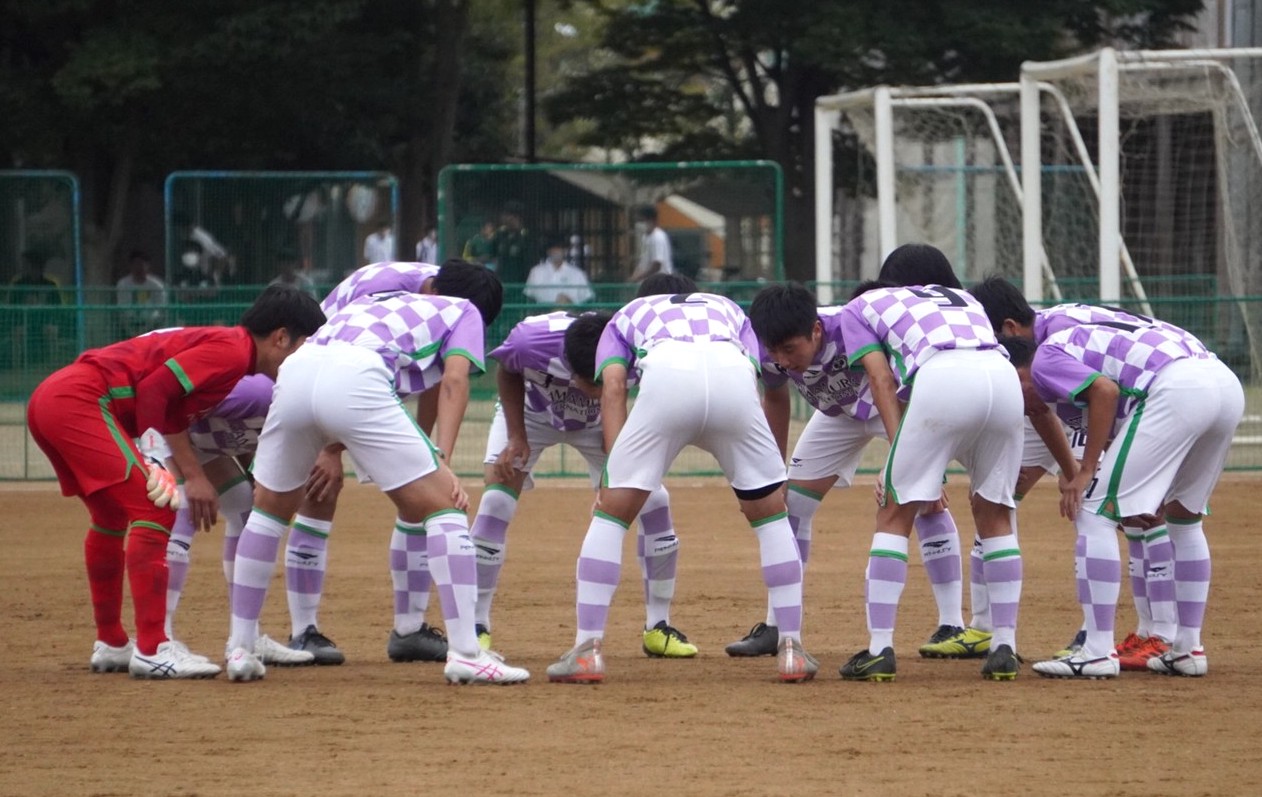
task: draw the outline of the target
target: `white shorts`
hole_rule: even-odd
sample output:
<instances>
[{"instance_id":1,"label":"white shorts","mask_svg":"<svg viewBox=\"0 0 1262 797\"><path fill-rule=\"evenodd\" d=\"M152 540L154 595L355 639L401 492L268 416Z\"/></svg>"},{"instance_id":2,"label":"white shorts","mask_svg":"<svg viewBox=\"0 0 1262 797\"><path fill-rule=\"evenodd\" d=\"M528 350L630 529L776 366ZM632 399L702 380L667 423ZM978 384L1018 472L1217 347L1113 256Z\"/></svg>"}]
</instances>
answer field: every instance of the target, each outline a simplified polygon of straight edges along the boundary
<instances>
[{"instance_id":1,"label":"white shorts","mask_svg":"<svg viewBox=\"0 0 1262 797\"><path fill-rule=\"evenodd\" d=\"M379 355L367 349L337 341L326 345L304 344L283 363L278 376L273 401L261 434L253 470L257 483L277 492L287 492L303 486L321 448L335 442L344 443L356 466L384 491L391 491L439 469L435 449L394 393L392 376Z\"/></svg>"},{"instance_id":2,"label":"white shorts","mask_svg":"<svg viewBox=\"0 0 1262 797\"><path fill-rule=\"evenodd\" d=\"M943 476L952 458L964 466L971 479L971 492L993 503L1015 507L1014 492L1022 458L1022 419L1024 415L1024 400L1016 371L1002 354L994 350L951 350L938 352L919 370L886 466L886 494L901 504L939 499L942 491Z\"/></svg>"},{"instance_id":3,"label":"white shorts","mask_svg":"<svg viewBox=\"0 0 1262 797\"><path fill-rule=\"evenodd\" d=\"M1059 473L1059 467L1053 455L1040 436L1028 417L1025 416L1022 460L1021 467L1038 467L1051 474ZM1085 448L1085 433L1066 427L1062 424L1074 459L1081 461Z\"/></svg>"},{"instance_id":4,"label":"white shorts","mask_svg":"<svg viewBox=\"0 0 1262 797\"><path fill-rule=\"evenodd\" d=\"M164 464L172 457L172 453L163 435L155 429L151 428L145 431L137 441L138 451L144 456ZM203 465L229 455L218 452L209 452L194 448L194 453L197 457L199 464Z\"/></svg>"},{"instance_id":5,"label":"white shorts","mask_svg":"<svg viewBox=\"0 0 1262 797\"><path fill-rule=\"evenodd\" d=\"M525 418L526 437L530 452L527 463L515 463L516 467L527 474L523 484L523 491L533 488L533 479L530 474L542 454L550 447L564 443L578 450L587 463L593 486L597 486L606 461L603 443L603 431L599 426L573 431L558 430L549 424L540 422L527 414ZM484 460L484 464L494 464L508 442L507 427L501 405L497 402L489 433Z\"/></svg>"},{"instance_id":6,"label":"white shorts","mask_svg":"<svg viewBox=\"0 0 1262 797\"><path fill-rule=\"evenodd\" d=\"M788 467L790 480L811 481L837 476L836 488L846 488L852 485L864 449L872 439L886 439L886 431L878 414L864 422L846 415L832 416L816 411L807 422L793 450Z\"/></svg>"},{"instance_id":7,"label":"white shorts","mask_svg":"<svg viewBox=\"0 0 1262 797\"><path fill-rule=\"evenodd\" d=\"M1131 410L1102 458L1095 478L1084 495L1083 509L1117 520L1156 511L1173 500L1194 512L1203 512L1219 478L1244 409L1244 393L1239 381L1225 364L1215 359L1183 359L1166 366L1152 382L1146 399Z\"/></svg>"},{"instance_id":8,"label":"white shorts","mask_svg":"<svg viewBox=\"0 0 1262 797\"><path fill-rule=\"evenodd\" d=\"M700 343L669 341L657 345L641 361L640 393L609 455L606 486L652 491L658 488L674 459L686 445L693 444L714 455L734 490L753 490L786 481L786 469L761 407L753 365L734 344L723 342Z\"/></svg>"}]
</instances>

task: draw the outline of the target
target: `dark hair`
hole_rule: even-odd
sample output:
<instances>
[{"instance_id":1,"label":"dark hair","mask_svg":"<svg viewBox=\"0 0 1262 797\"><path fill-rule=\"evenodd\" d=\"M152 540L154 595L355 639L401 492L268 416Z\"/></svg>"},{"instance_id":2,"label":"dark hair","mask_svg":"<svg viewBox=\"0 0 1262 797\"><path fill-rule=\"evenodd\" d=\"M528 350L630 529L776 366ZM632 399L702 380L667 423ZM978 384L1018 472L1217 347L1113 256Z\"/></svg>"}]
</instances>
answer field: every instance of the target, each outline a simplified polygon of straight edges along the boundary
<instances>
[{"instance_id":1,"label":"dark hair","mask_svg":"<svg viewBox=\"0 0 1262 797\"><path fill-rule=\"evenodd\" d=\"M887 256L878 275L878 279L896 286L906 286L934 284L954 288L963 288L946 256L937 248L927 244L906 244L897 248Z\"/></svg>"},{"instance_id":2,"label":"dark hair","mask_svg":"<svg viewBox=\"0 0 1262 797\"><path fill-rule=\"evenodd\" d=\"M484 266L470 263L461 259L453 258L445 261L441 266L432 284L434 292L439 295L466 299L474 305L481 315L484 325L490 326L500 314L503 304L503 288L498 276Z\"/></svg>"},{"instance_id":3,"label":"dark hair","mask_svg":"<svg viewBox=\"0 0 1262 797\"><path fill-rule=\"evenodd\" d=\"M871 290L894 287L899 287L882 280L866 280L859 283L851 293L850 298L852 300Z\"/></svg>"},{"instance_id":4,"label":"dark hair","mask_svg":"<svg viewBox=\"0 0 1262 797\"><path fill-rule=\"evenodd\" d=\"M800 283L792 282L781 285L771 285L764 288L755 295L747 314L754 332L762 343L769 347L778 346L795 337L809 337L818 318L816 297Z\"/></svg>"},{"instance_id":5,"label":"dark hair","mask_svg":"<svg viewBox=\"0 0 1262 797\"><path fill-rule=\"evenodd\" d=\"M146 252L140 249L132 249L129 254L128 259L130 261L137 260L141 260L146 262L150 262L150 258Z\"/></svg>"},{"instance_id":6,"label":"dark hair","mask_svg":"<svg viewBox=\"0 0 1262 797\"><path fill-rule=\"evenodd\" d=\"M1038 346L1030 339L1019 336L999 336L998 343L1007 350L1009 359L1012 365L1019 368L1030 365L1035 355Z\"/></svg>"},{"instance_id":7,"label":"dark hair","mask_svg":"<svg viewBox=\"0 0 1262 797\"><path fill-rule=\"evenodd\" d=\"M241 317L240 324L256 337L266 336L283 327L294 337L310 336L325 323L326 318L317 301L307 293L288 286L274 285L267 287Z\"/></svg>"},{"instance_id":8,"label":"dark hair","mask_svg":"<svg viewBox=\"0 0 1262 797\"><path fill-rule=\"evenodd\" d=\"M695 281L683 274L656 272L642 281L636 293L636 298L642 298L647 296L662 295L689 294L697 292L698 288Z\"/></svg>"},{"instance_id":9,"label":"dark hair","mask_svg":"<svg viewBox=\"0 0 1262 797\"><path fill-rule=\"evenodd\" d=\"M636 209L636 217L643 220L654 221L658 220L658 213L656 207L652 205L642 205Z\"/></svg>"},{"instance_id":10,"label":"dark hair","mask_svg":"<svg viewBox=\"0 0 1262 797\"><path fill-rule=\"evenodd\" d=\"M564 336L564 356L575 374L589 381L594 381L596 364L595 360L597 347L605 328L613 315L606 311L593 311L579 314L566 330Z\"/></svg>"},{"instance_id":11,"label":"dark hair","mask_svg":"<svg viewBox=\"0 0 1262 797\"><path fill-rule=\"evenodd\" d=\"M1006 279L996 276L989 276L968 290L983 307L994 331L998 333L1002 328L1004 320L1011 319L1024 326L1032 325L1036 314L1019 289Z\"/></svg>"}]
</instances>

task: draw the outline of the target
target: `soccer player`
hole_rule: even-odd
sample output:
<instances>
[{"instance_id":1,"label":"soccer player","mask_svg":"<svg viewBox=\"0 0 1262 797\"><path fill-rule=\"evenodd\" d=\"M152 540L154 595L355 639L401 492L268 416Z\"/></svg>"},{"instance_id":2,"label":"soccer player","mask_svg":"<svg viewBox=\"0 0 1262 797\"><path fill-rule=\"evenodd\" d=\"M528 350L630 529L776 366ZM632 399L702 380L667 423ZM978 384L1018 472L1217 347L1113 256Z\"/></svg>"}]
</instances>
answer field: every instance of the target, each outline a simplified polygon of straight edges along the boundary
<instances>
[{"instance_id":1,"label":"soccer player","mask_svg":"<svg viewBox=\"0 0 1262 797\"><path fill-rule=\"evenodd\" d=\"M1114 643L1114 624L1120 581L1120 559L1114 533L1115 526L1129 519L1151 519L1161 512L1166 519L1173 552L1178 625L1167 652L1147 659L1147 669L1161 674L1197 677L1209 669L1200 637L1210 577L1210 557L1202 523L1204 509L1220 474L1245 404L1238 378L1193 336L1172 325L1135 316L1136 320L1080 325L1051 334L1030 354L1013 361L1029 360L1028 379L1040 400L1078 408L1084 418L1086 441L1081 470L1062 488L1061 513L1073 519L1078 533L1075 555L1079 596L1087 629L1083 649L1069 657L1034 664L1039 675L1076 679L1112 678L1121 669ZM1105 447L1116 423L1120 424L1113 444Z\"/></svg>"},{"instance_id":2,"label":"soccer player","mask_svg":"<svg viewBox=\"0 0 1262 797\"><path fill-rule=\"evenodd\" d=\"M220 402L245 375L258 372L274 378L281 364L320 326L324 317L314 299L290 288L273 287L266 289L242 317L240 327L165 329L81 354L74 363L52 374L33 391L28 409L28 428L56 470L63 494L80 496L92 517L84 548L98 636L89 665L96 672L127 669L134 677L160 679L214 677L221 669L166 636L164 626L167 582L166 549L176 510L169 504L175 496L174 478L159 467L145 465L133 440L150 427L162 432L185 478L185 492L194 528L210 528L218 515L218 497L193 451L187 427ZM121 622L124 574L130 585L135 611L136 639L130 639Z\"/></svg>"},{"instance_id":3,"label":"soccer player","mask_svg":"<svg viewBox=\"0 0 1262 797\"><path fill-rule=\"evenodd\" d=\"M1147 671L1147 660L1167 652L1176 631L1177 622L1174 577L1174 555L1165 518L1158 516L1151 518L1130 518L1121 527L1127 540L1130 580L1138 627L1117 646L1121 670ZM1015 285L999 277L990 277L969 290L983 305L997 335L1019 336L1038 344L1054 333L1085 324L1118 322L1126 324L1149 323L1164 325L1161 321L1134 315L1119 308L1070 303L1034 310ZM1017 489L1018 501L1050 468L1048 450L1031 425L1027 424L1023 466ZM1066 405L1057 408L1071 426L1074 460L1080 460L1085 446L1085 434L1079 413ZM1081 649L1087 633L1084 626L1065 649L1054 657L1073 655ZM980 595L974 590L975 606L984 604L984 589ZM977 571L985 566L974 560ZM1188 333L1173 326L1179 335Z\"/></svg>"},{"instance_id":4,"label":"soccer player","mask_svg":"<svg viewBox=\"0 0 1262 797\"><path fill-rule=\"evenodd\" d=\"M756 382L757 341L744 313L729 299L704 292L639 297L615 313L598 340L594 378L601 383L602 430L609 455L598 499L577 563L577 628L575 646L547 669L550 681L566 683L593 683L605 679L602 643L609 607L619 578L623 535L684 445L695 444L715 455L758 539L764 579L771 594L779 635L778 673L782 681L795 682L813 679L819 665L801 646L802 566L788 521L782 489L787 474L761 407ZM632 410L627 410L628 381L633 371L639 374L640 392Z\"/></svg>"},{"instance_id":5,"label":"soccer player","mask_svg":"<svg viewBox=\"0 0 1262 797\"><path fill-rule=\"evenodd\" d=\"M849 363L862 365L868 378L874 404L892 445L883 472L883 492L865 580L869 644L840 668L844 680L894 681L896 670L893 637L897 607L906 578L908 541L917 513L941 497L942 477L950 460L959 460L969 474L972 510L985 553L995 635L980 673L991 680L1012 680L1019 672L1015 633L1023 564L1009 518L1020 455L1021 389L1016 375L1000 349L980 304L959 289L938 285L887 287L868 282L842 310L840 324Z\"/></svg>"},{"instance_id":6,"label":"soccer player","mask_svg":"<svg viewBox=\"0 0 1262 797\"><path fill-rule=\"evenodd\" d=\"M762 346L761 362L766 415L783 457L787 444L790 415L789 382L816 411L807 423L789 461L786 506L804 568L809 558L813 519L825 495L833 486L851 486L864 448L873 438L885 438L885 430L876 413L865 375L850 368L840 327L841 307L818 308L814 296L799 284L769 286L758 293L750 306L749 318ZM921 553L939 609L939 626L930 639L930 645L963 632L961 563L958 551L958 533L951 515L939 501L916 517L915 525L921 544ZM755 625L745 638L726 647L731 656L770 655L775 653L774 616L769 606L766 622Z\"/></svg>"},{"instance_id":7,"label":"soccer player","mask_svg":"<svg viewBox=\"0 0 1262 797\"><path fill-rule=\"evenodd\" d=\"M409 539L424 542L432 580L438 585L450 641L444 675L450 683L511 683L525 681L530 674L479 648L472 620L476 595L476 565L465 513L467 498L445 461L447 449L456 438L468 398L469 371L483 368L484 333L482 313L473 303L464 299L403 293L364 295L333 315L304 348L297 352L278 380L272 405L260 437L255 463L256 501L237 548L232 599L232 632L227 670L230 680L249 681L263 677L267 669L252 651L257 621L275 563L280 538L303 499L309 473L321 450L331 446L348 450L361 470L388 495L399 511L398 524ZM426 389L442 381L438 412L438 446L432 444L399 402L401 397ZM487 309L491 317L498 313L503 293L495 293Z\"/></svg>"}]
</instances>

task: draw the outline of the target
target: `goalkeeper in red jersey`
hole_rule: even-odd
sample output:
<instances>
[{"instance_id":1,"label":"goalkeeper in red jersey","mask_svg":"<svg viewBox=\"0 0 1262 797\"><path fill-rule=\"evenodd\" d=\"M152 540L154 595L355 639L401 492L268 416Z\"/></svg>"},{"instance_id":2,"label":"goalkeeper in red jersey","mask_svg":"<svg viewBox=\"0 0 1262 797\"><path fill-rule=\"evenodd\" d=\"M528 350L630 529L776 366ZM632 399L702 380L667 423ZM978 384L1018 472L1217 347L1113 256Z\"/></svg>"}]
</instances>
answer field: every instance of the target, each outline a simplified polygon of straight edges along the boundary
<instances>
[{"instance_id":1,"label":"goalkeeper in red jersey","mask_svg":"<svg viewBox=\"0 0 1262 797\"><path fill-rule=\"evenodd\" d=\"M97 634L90 665L93 672L129 671L134 677L158 679L215 677L221 669L163 634L167 583L166 546L178 503L174 477L159 466L144 462L133 440L150 427L162 432L185 479L185 492L195 527L206 529L218 519L217 493L203 471L188 436L188 427L223 400L243 376L259 372L275 379L280 366L325 320L315 299L294 289L276 286L264 291L235 327L196 327L161 330L87 352L43 381L31 394L27 416L32 436L54 466L63 494L79 496L91 514L84 550ZM137 638L130 639L121 622L124 573L133 597Z\"/></svg>"}]
</instances>

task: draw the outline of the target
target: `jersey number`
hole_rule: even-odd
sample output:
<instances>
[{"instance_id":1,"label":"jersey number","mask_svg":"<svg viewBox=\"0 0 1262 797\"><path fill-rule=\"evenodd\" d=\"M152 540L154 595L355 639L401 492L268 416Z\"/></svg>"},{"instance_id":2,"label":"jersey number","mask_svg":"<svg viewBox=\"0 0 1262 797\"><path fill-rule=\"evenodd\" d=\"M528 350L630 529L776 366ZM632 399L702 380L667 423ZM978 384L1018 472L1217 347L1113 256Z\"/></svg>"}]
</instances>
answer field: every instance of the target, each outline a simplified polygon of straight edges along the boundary
<instances>
[{"instance_id":1,"label":"jersey number","mask_svg":"<svg viewBox=\"0 0 1262 797\"><path fill-rule=\"evenodd\" d=\"M675 294L670 297L670 302L673 304L705 304L704 300L691 300L691 294Z\"/></svg>"},{"instance_id":2,"label":"jersey number","mask_svg":"<svg viewBox=\"0 0 1262 797\"><path fill-rule=\"evenodd\" d=\"M932 300L940 307L967 307L967 301L954 289L938 286L926 288L909 288L910 293L918 297Z\"/></svg>"}]
</instances>

